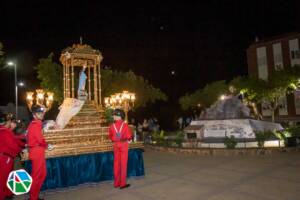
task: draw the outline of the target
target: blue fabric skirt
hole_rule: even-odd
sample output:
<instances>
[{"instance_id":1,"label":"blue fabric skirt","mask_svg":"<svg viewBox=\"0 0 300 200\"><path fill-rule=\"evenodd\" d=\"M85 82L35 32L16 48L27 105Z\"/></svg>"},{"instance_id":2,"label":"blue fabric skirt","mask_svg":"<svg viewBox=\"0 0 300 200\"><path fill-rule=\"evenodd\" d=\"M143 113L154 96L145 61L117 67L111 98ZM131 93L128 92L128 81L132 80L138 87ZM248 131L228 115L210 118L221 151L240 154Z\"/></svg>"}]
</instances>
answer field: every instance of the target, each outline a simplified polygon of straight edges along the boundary
<instances>
[{"instance_id":1,"label":"blue fabric skirt","mask_svg":"<svg viewBox=\"0 0 300 200\"><path fill-rule=\"evenodd\" d=\"M113 180L113 152L102 152L100 153L86 154L74 156L59 157L55 158L50 158L46 160L47 168L47 176L45 181L42 187L42 190L51 189L62 188L72 186L74 186L85 183L92 183L104 181ZM144 169L143 152L141 149L130 149L128 153L128 158L127 177L141 176L145 175ZM25 169L29 172L31 172L31 162L26 160L25 165Z\"/></svg>"}]
</instances>

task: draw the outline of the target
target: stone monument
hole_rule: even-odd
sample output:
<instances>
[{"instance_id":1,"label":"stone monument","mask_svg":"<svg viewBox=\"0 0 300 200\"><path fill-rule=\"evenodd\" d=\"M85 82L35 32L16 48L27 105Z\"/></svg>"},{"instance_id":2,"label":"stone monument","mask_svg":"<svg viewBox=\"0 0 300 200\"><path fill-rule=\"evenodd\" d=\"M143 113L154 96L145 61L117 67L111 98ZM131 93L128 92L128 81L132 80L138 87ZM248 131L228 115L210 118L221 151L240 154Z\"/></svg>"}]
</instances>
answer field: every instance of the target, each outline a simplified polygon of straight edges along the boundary
<instances>
[{"instance_id":1,"label":"stone monument","mask_svg":"<svg viewBox=\"0 0 300 200\"><path fill-rule=\"evenodd\" d=\"M193 138L202 141L222 141L226 137L234 136L238 140L242 140L242 141L255 139L255 132L262 131L266 131L283 130L283 128L280 124L266 121L256 120L250 117L250 109L245 105L242 102L238 97L230 95L221 100L219 100L201 114L199 119L192 121L190 125L185 128L186 135L186 139L189 139L193 132Z\"/></svg>"}]
</instances>

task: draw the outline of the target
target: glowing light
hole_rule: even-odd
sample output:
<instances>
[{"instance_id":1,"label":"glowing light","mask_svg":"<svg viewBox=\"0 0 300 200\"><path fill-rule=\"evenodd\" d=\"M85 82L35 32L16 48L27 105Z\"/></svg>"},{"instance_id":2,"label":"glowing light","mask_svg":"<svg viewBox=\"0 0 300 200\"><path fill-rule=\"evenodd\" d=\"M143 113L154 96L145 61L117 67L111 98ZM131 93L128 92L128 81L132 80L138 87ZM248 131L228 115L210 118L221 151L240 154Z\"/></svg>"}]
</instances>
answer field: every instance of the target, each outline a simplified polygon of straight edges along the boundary
<instances>
[{"instance_id":1,"label":"glowing light","mask_svg":"<svg viewBox=\"0 0 300 200\"><path fill-rule=\"evenodd\" d=\"M7 64L7 65L12 66L16 65L12 62L10 60Z\"/></svg>"},{"instance_id":2,"label":"glowing light","mask_svg":"<svg viewBox=\"0 0 300 200\"><path fill-rule=\"evenodd\" d=\"M109 104L109 98L107 97L104 98L104 103L107 104Z\"/></svg>"},{"instance_id":3,"label":"glowing light","mask_svg":"<svg viewBox=\"0 0 300 200\"><path fill-rule=\"evenodd\" d=\"M114 109L116 108L120 108L124 109L126 117L126 119L124 120L128 121L128 117L127 115L128 111L134 107L134 103L136 99L136 98L135 94L128 91L123 91L122 93L118 93L114 94L109 97L105 97L104 100L104 102L106 107L110 107Z\"/></svg>"},{"instance_id":4,"label":"glowing light","mask_svg":"<svg viewBox=\"0 0 300 200\"><path fill-rule=\"evenodd\" d=\"M220 98L220 100L223 100L227 97L225 95L221 95Z\"/></svg>"},{"instance_id":5,"label":"glowing light","mask_svg":"<svg viewBox=\"0 0 300 200\"><path fill-rule=\"evenodd\" d=\"M291 82L290 87L293 89L297 89L297 88L296 84L292 83Z\"/></svg>"},{"instance_id":6,"label":"glowing light","mask_svg":"<svg viewBox=\"0 0 300 200\"><path fill-rule=\"evenodd\" d=\"M53 101L53 96L55 95L51 92L47 92L47 96L49 97L47 97L49 101Z\"/></svg>"},{"instance_id":7,"label":"glowing light","mask_svg":"<svg viewBox=\"0 0 300 200\"><path fill-rule=\"evenodd\" d=\"M52 106L52 105L54 98L54 93L50 92L45 93L42 89L37 89L36 92L36 95L34 95L35 93L30 91L31 92L26 92L26 100L28 108L31 110L31 106L32 107L34 103L35 104L45 107L46 111L48 111Z\"/></svg>"},{"instance_id":8,"label":"glowing light","mask_svg":"<svg viewBox=\"0 0 300 200\"><path fill-rule=\"evenodd\" d=\"M26 95L26 100L33 100L33 94L35 93L31 92L27 92Z\"/></svg>"}]
</instances>

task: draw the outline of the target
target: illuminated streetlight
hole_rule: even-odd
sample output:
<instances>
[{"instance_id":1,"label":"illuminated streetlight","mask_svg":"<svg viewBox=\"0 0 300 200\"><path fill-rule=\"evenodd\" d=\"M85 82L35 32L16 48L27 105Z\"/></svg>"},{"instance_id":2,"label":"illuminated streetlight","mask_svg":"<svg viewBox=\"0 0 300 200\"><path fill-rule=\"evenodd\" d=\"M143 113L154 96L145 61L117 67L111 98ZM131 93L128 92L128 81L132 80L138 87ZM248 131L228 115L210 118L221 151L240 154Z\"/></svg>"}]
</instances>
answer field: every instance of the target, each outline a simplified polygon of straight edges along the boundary
<instances>
[{"instance_id":1,"label":"illuminated streetlight","mask_svg":"<svg viewBox=\"0 0 300 200\"><path fill-rule=\"evenodd\" d=\"M18 83L18 86L22 87L25 86L25 83L21 81L21 82Z\"/></svg>"},{"instance_id":2,"label":"illuminated streetlight","mask_svg":"<svg viewBox=\"0 0 300 200\"><path fill-rule=\"evenodd\" d=\"M122 93L118 93L114 94L109 97L105 97L104 100L105 105L106 107L110 107L114 109L118 108L122 108L124 110L125 114L125 121L129 122L128 121L128 111L134 107L134 103L136 99L136 97L134 93L131 93L127 91L123 91Z\"/></svg>"},{"instance_id":3,"label":"illuminated streetlight","mask_svg":"<svg viewBox=\"0 0 300 200\"><path fill-rule=\"evenodd\" d=\"M34 104L39 105L45 108L47 112L52 106L52 105L54 98L54 94L51 92L44 92L42 89L38 89L34 92L30 91L26 93L26 99L27 105L30 111Z\"/></svg>"},{"instance_id":4,"label":"illuminated streetlight","mask_svg":"<svg viewBox=\"0 0 300 200\"><path fill-rule=\"evenodd\" d=\"M18 119L18 93L17 78L17 64L11 61L7 62L8 67L9 66L13 66L14 67L14 71L15 85L15 111L17 121Z\"/></svg>"}]
</instances>

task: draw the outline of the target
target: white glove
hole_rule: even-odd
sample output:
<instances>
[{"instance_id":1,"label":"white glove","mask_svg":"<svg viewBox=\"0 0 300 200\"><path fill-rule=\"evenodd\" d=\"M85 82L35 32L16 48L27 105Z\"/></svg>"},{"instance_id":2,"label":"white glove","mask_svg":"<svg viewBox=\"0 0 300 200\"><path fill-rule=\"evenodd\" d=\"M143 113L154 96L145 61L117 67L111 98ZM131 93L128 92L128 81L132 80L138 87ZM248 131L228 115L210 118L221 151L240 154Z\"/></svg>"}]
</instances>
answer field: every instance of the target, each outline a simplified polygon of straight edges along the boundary
<instances>
[{"instance_id":1,"label":"white glove","mask_svg":"<svg viewBox=\"0 0 300 200\"><path fill-rule=\"evenodd\" d=\"M54 146L50 144L48 144L48 148L46 148L50 151L52 151L54 148Z\"/></svg>"},{"instance_id":2,"label":"white glove","mask_svg":"<svg viewBox=\"0 0 300 200\"><path fill-rule=\"evenodd\" d=\"M24 148L22 151L22 153L28 153L28 148Z\"/></svg>"}]
</instances>

